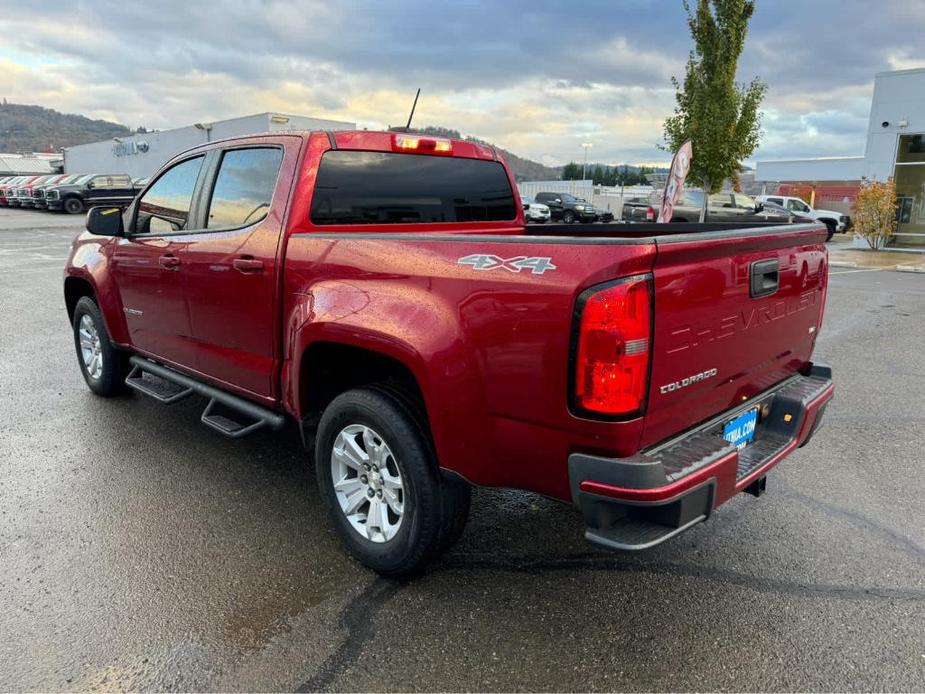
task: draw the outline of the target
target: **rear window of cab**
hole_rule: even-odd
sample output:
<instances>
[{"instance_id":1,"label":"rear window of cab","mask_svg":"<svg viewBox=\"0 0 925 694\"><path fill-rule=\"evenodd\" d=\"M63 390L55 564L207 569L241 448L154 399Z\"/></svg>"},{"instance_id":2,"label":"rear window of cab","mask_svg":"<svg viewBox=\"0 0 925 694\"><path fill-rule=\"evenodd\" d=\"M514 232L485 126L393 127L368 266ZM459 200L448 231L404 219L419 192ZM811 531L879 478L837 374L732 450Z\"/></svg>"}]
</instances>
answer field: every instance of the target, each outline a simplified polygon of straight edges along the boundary
<instances>
[{"instance_id":1,"label":"rear window of cab","mask_svg":"<svg viewBox=\"0 0 925 694\"><path fill-rule=\"evenodd\" d=\"M323 155L317 175L310 213L312 223L320 225L395 224L449 222L511 221L516 217L517 209L513 192L506 171L501 163L496 161L429 155L343 150L330 150Z\"/></svg>"}]
</instances>

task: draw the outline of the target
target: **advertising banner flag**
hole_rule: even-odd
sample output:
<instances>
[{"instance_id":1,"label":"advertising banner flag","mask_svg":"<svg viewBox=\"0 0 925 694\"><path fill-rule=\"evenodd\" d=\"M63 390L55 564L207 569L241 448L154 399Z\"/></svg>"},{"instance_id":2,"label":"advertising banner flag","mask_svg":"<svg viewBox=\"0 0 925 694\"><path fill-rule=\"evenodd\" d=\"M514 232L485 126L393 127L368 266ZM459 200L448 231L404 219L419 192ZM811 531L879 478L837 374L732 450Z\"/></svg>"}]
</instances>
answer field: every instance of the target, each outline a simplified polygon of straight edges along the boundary
<instances>
[{"instance_id":1,"label":"advertising banner flag","mask_svg":"<svg viewBox=\"0 0 925 694\"><path fill-rule=\"evenodd\" d=\"M681 195L686 177L689 171L692 155L692 141L686 141L675 154L671 165L661 203L657 222L661 223L671 221L674 206L678 201Z\"/></svg>"}]
</instances>

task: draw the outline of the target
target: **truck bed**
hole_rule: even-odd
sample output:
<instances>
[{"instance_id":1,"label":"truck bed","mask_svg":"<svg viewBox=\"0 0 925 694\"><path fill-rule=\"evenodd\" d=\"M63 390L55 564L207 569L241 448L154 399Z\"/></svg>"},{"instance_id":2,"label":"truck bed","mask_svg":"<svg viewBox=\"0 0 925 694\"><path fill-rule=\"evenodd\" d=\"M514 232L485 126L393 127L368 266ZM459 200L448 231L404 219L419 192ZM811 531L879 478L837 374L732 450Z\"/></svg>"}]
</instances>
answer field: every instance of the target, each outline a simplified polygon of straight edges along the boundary
<instances>
[{"instance_id":1,"label":"truck bed","mask_svg":"<svg viewBox=\"0 0 925 694\"><path fill-rule=\"evenodd\" d=\"M645 222L641 223L615 223L566 224L558 223L525 226L525 234L530 236L568 237L635 238L654 242L657 238L666 236L714 234L739 235L744 231L751 231L756 229L802 231L809 229L826 229L822 223L802 224L794 224L755 222L730 223L724 222L702 223L686 223L682 222L664 223Z\"/></svg>"}]
</instances>

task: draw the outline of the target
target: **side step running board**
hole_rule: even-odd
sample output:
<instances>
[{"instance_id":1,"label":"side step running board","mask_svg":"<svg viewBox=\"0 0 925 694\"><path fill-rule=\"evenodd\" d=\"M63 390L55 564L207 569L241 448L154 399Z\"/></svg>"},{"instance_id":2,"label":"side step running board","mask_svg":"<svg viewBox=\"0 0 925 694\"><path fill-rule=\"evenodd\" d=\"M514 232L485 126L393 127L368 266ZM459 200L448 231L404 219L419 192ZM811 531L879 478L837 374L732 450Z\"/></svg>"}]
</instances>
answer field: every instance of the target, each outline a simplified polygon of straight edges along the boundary
<instances>
[{"instance_id":1,"label":"side step running board","mask_svg":"<svg viewBox=\"0 0 925 694\"><path fill-rule=\"evenodd\" d=\"M240 438L265 427L275 430L283 429L286 420L283 415L161 365L138 356L133 356L129 358L133 368L126 380L126 385L165 404L174 403L194 393L210 398L201 418L203 423L231 438ZM240 422L231 415L242 415L248 421ZM156 378L143 378L146 373Z\"/></svg>"}]
</instances>

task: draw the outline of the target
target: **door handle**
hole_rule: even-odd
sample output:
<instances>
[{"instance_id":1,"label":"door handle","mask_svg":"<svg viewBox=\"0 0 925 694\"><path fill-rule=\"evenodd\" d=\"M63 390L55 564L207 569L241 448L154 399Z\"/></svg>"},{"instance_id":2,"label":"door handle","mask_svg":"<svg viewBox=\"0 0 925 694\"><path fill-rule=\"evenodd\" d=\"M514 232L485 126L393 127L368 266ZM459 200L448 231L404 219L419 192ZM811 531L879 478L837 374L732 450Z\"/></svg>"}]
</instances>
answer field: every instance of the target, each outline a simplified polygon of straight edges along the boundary
<instances>
[{"instance_id":1,"label":"door handle","mask_svg":"<svg viewBox=\"0 0 925 694\"><path fill-rule=\"evenodd\" d=\"M776 258L752 262L750 268L750 298L756 298L766 296L776 293L779 287L779 260Z\"/></svg>"},{"instance_id":2,"label":"door handle","mask_svg":"<svg viewBox=\"0 0 925 694\"><path fill-rule=\"evenodd\" d=\"M240 272L245 273L258 273L263 271L264 264L261 260L251 257L241 257L233 259L233 267Z\"/></svg>"},{"instance_id":3,"label":"door handle","mask_svg":"<svg viewBox=\"0 0 925 694\"><path fill-rule=\"evenodd\" d=\"M174 255L168 254L159 257L158 262L162 268L172 270L176 270L180 264L180 259Z\"/></svg>"}]
</instances>

